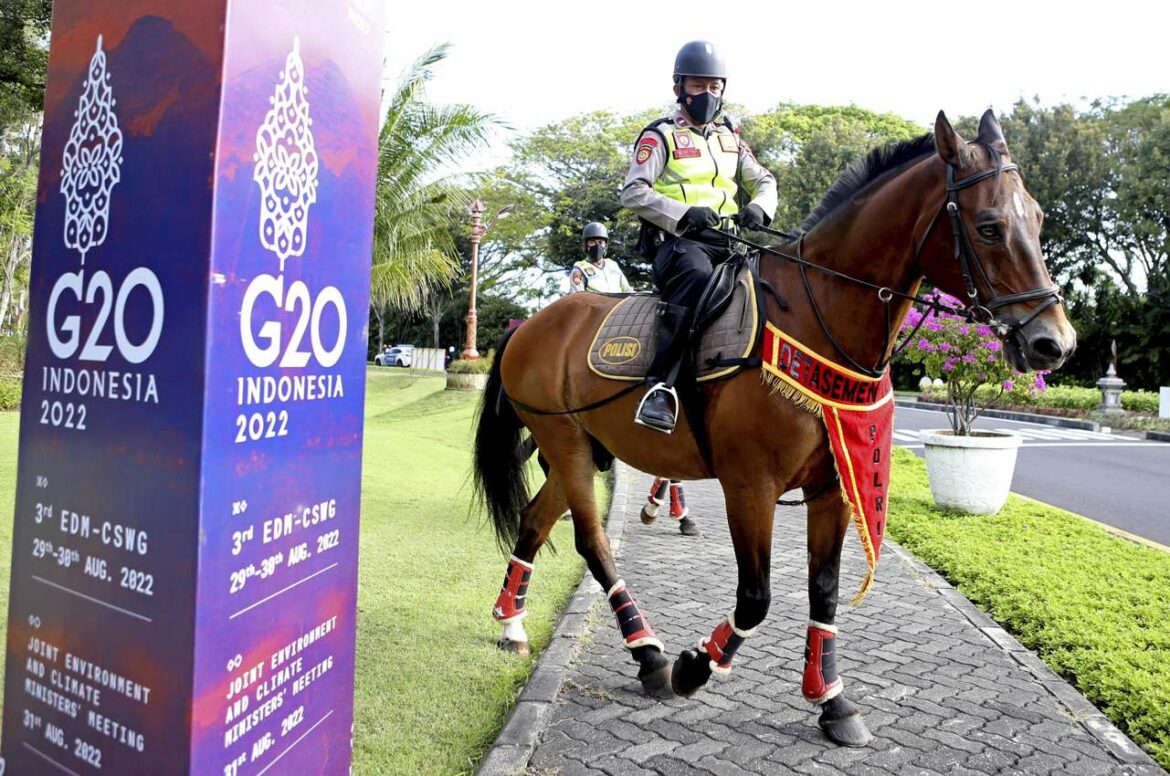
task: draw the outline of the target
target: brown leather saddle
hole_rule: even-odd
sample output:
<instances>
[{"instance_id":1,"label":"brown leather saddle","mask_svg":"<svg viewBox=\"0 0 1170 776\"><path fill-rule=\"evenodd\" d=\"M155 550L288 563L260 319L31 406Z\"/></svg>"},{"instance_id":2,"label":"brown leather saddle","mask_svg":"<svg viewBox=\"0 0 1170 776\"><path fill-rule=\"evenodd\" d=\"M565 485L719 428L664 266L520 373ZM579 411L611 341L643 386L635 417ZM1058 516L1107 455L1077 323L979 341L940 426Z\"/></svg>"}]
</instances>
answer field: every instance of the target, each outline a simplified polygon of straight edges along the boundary
<instances>
[{"instance_id":1,"label":"brown leather saddle","mask_svg":"<svg viewBox=\"0 0 1170 776\"><path fill-rule=\"evenodd\" d=\"M698 383L730 377L745 367L742 361L749 358L756 349L763 329L764 307L752 261L734 257L716 268L699 302L692 333L693 372ZM601 324L590 347L588 361L590 369L599 376L620 381L638 381L644 379L655 353L655 308L660 297L651 293L628 296L612 309Z\"/></svg>"}]
</instances>

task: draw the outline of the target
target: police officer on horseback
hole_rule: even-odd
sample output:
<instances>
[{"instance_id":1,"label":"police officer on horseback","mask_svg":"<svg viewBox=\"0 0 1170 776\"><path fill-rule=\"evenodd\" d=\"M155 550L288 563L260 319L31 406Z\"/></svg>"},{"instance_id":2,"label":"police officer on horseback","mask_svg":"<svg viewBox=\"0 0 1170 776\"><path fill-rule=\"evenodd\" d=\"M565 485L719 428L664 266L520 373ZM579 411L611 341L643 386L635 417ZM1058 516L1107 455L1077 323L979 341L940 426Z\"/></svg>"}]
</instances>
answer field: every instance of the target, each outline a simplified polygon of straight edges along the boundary
<instances>
[{"instance_id":1,"label":"police officer on horseback","mask_svg":"<svg viewBox=\"0 0 1170 776\"><path fill-rule=\"evenodd\" d=\"M769 224L777 208L776 178L760 165L728 116L722 113L726 69L724 61L710 42L694 41L685 44L676 55L673 77L679 111L652 123L641 132L621 195L621 204L634 212L643 222L639 248L653 263L653 279L662 294L657 310L657 351L647 377L650 388L637 409L636 423L670 434L677 423L678 399L674 386L685 353L686 337L696 304L711 275L713 265L729 258L730 242L711 232L712 228L757 228Z\"/></svg>"},{"instance_id":2,"label":"police officer on horseback","mask_svg":"<svg viewBox=\"0 0 1170 776\"><path fill-rule=\"evenodd\" d=\"M600 293L630 293L632 289L627 279L615 260L606 258L608 239L608 232L605 226L598 222L591 222L584 227L582 234L582 245L587 257L576 262L570 272L569 294L584 291L592 291Z\"/></svg>"}]
</instances>

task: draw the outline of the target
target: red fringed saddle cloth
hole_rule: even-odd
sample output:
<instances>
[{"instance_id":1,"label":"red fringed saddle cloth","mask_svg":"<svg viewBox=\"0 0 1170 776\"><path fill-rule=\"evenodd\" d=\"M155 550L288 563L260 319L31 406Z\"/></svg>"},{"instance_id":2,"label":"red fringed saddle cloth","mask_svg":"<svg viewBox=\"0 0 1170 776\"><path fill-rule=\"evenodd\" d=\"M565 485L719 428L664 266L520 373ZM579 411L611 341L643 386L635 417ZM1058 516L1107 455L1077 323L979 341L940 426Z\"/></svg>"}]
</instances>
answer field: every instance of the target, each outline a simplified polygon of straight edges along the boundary
<instances>
[{"instance_id":1,"label":"red fringed saddle cloth","mask_svg":"<svg viewBox=\"0 0 1170 776\"><path fill-rule=\"evenodd\" d=\"M763 337L762 366L764 379L784 396L803 408L820 416L825 424L839 478L842 496L849 505L868 563L867 575L853 602L858 603L871 588L885 528L890 468L894 403L889 371L879 378L867 377L824 358L768 322Z\"/></svg>"}]
</instances>

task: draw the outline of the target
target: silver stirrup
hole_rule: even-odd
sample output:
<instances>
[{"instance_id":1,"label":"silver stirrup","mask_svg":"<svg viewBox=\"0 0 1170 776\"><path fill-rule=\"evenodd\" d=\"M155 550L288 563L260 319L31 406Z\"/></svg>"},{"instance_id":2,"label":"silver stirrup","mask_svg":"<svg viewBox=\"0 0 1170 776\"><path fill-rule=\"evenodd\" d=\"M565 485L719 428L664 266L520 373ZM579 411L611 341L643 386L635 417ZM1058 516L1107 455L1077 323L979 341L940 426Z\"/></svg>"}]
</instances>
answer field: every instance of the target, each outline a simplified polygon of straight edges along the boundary
<instances>
[{"instance_id":1,"label":"silver stirrup","mask_svg":"<svg viewBox=\"0 0 1170 776\"><path fill-rule=\"evenodd\" d=\"M673 386L667 386L663 383L659 383L654 386L644 395L637 408L635 415L634 422L639 425L642 425L648 428L665 433L672 433L677 424L679 408L679 401L677 393ZM674 413L674 420L669 429L664 429L660 427L646 423L641 418L642 409L646 402L654 393L659 391L664 391L668 393L673 401Z\"/></svg>"}]
</instances>

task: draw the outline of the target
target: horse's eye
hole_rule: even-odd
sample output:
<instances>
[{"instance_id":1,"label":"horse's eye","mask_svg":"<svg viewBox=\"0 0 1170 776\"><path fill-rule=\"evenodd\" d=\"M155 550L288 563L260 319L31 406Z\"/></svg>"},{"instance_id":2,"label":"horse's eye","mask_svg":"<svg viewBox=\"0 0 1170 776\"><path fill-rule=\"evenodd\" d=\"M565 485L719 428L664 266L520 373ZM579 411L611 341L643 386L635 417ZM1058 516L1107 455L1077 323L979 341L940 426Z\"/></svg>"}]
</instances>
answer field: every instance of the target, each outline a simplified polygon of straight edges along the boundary
<instances>
[{"instance_id":1,"label":"horse's eye","mask_svg":"<svg viewBox=\"0 0 1170 776\"><path fill-rule=\"evenodd\" d=\"M997 242L1002 240L1002 232L999 224L986 224L977 226L977 231L981 239L986 242Z\"/></svg>"}]
</instances>

